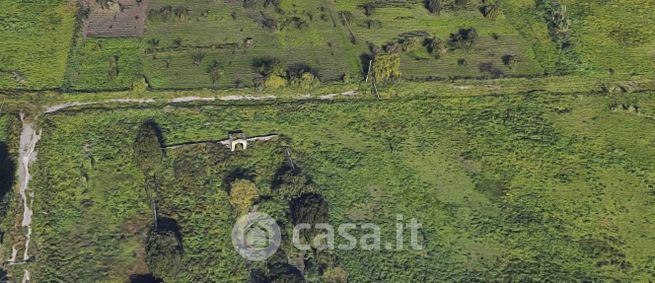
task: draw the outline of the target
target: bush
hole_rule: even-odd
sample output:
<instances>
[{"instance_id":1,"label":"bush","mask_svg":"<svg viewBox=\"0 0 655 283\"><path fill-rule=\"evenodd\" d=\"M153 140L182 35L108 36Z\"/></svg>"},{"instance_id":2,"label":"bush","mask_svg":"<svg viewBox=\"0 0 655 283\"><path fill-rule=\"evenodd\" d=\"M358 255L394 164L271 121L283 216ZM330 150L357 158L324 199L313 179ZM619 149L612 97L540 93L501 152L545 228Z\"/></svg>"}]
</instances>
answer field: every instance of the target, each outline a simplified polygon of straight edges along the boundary
<instances>
[{"instance_id":1,"label":"bush","mask_svg":"<svg viewBox=\"0 0 655 283\"><path fill-rule=\"evenodd\" d=\"M323 274L322 278L323 282L330 283L347 283L348 281L348 274L343 268L339 267L334 267L336 268L330 268Z\"/></svg>"},{"instance_id":2,"label":"bush","mask_svg":"<svg viewBox=\"0 0 655 283\"><path fill-rule=\"evenodd\" d=\"M141 77L141 78L133 82L131 88L133 93L138 94L144 93L149 87L149 85L146 80L145 77Z\"/></svg>"},{"instance_id":3,"label":"bush","mask_svg":"<svg viewBox=\"0 0 655 283\"><path fill-rule=\"evenodd\" d=\"M282 87L286 87L288 84L287 80L283 77L279 75L275 74L270 74L272 75L267 76L264 81L264 88L269 89L277 89Z\"/></svg>"},{"instance_id":4,"label":"bush","mask_svg":"<svg viewBox=\"0 0 655 283\"><path fill-rule=\"evenodd\" d=\"M472 47L476 42L478 38L477 30L474 28L460 28L457 33L451 33L449 41L449 45L454 49L463 48L468 49Z\"/></svg>"},{"instance_id":5,"label":"bush","mask_svg":"<svg viewBox=\"0 0 655 283\"><path fill-rule=\"evenodd\" d=\"M448 48L446 44L440 39L435 37L431 38L427 38L424 42L425 47L426 47L428 52L433 55L436 59L439 59L444 55L448 53Z\"/></svg>"},{"instance_id":6,"label":"bush","mask_svg":"<svg viewBox=\"0 0 655 283\"><path fill-rule=\"evenodd\" d=\"M386 83L394 80L400 77L401 74L400 69L400 56L397 54L379 54L374 57L372 68L372 76L375 82L380 83Z\"/></svg>"},{"instance_id":7,"label":"bush","mask_svg":"<svg viewBox=\"0 0 655 283\"><path fill-rule=\"evenodd\" d=\"M230 197L229 201L236 213L237 217L244 214L248 213L251 207L255 201L258 197L258 193L255 184L247 180L240 179L235 181L231 184Z\"/></svg>"},{"instance_id":8,"label":"bush","mask_svg":"<svg viewBox=\"0 0 655 283\"><path fill-rule=\"evenodd\" d=\"M162 164L163 156L161 134L158 126L154 121L150 120L141 125L138 131L137 137L134 143L134 148L135 160L140 169L144 172L144 175L149 176L161 171L160 168Z\"/></svg>"}]
</instances>

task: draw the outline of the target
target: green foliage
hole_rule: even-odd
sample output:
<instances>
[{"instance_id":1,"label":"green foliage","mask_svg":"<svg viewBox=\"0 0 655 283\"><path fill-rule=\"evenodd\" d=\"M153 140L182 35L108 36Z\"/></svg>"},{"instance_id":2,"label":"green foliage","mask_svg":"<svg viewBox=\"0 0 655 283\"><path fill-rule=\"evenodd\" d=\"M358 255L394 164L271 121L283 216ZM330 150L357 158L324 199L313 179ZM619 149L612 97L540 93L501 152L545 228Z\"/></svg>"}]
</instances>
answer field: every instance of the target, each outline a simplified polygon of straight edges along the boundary
<instances>
[{"instance_id":1,"label":"green foliage","mask_svg":"<svg viewBox=\"0 0 655 283\"><path fill-rule=\"evenodd\" d=\"M247 180L235 180L230 186L230 203L235 211L237 217L248 213L250 209L258 197L257 189L254 183Z\"/></svg>"},{"instance_id":2,"label":"green foliage","mask_svg":"<svg viewBox=\"0 0 655 283\"><path fill-rule=\"evenodd\" d=\"M12 0L0 2L0 89L12 89L16 88L29 89L37 89L54 88L60 86L63 81L67 58L76 21L75 17L77 8L74 2L63 0L33 1L18 1Z\"/></svg>"},{"instance_id":3,"label":"green foliage","mask_svg":"<svg viewBox=\"0 0 655 283\"><path fill-rule=\"evenodd\" d=\"M133 94L141 94L147 91L149 87L149 86L145 78L141 77L143 78L138 79L132 83L132 87L131 89Z\"/></svg>"},{"instance_id":4,"label":"green foliage","mask_svg":"<svg viewBox=\"0 0 655 283\"><path fill-rule=\"evenodd\" d=\"M372 78L378 83L385 83L391 82L399 78L401 74L400 71L400 56L397 54L376 54L373 61L371 73Z\"/></svg>"},{"instance_id":5,"label":"green foliage","mask_svg":"<svg viewBox=\"0 0 655 283\"><path fill-rule=\"evenodd\" d=\"M183 272L183 267L181 259L182 255L182 249L181 245L176 238L173 232L153 232L155 231L149 233L145 249L147 253L147 263L151 273L156 276L168 281L172 281L176 279L179 274Z\"/></svg>"},{"instance_id":6,"label":"green foliage","mask_svg":"<svg viewBox=\"0 0 655 283\"><path fill-rule=\"evenodd\" d=\"M213 108L143 109L87 110L47 116L33 183L35 190L34 239L40 241L39 260L33 263L33 280L120 281L128 277L135 263L134 253L147 242L129 227L147 227L151 222L149 206L141 201L143 176L134 160L134 134L146 119L156 119L168 143L223 139L223 132L239 127L254 135L275 132L288 136L295 164L303 169L302 177L278 168L286 161L276 142L253 143L246 152L232 153L223 145L207 144L168 150L162 163L159 207L162 215L174 215L179 224L184 251L176 265L182 267L174 281L243 281L249 279L248 268L231 246L230 233L234 218L223 180L241 167L240 175L251 177L263 199L276 199L259 205L258 210L272 214L277 219L289 219L292 209L285 199L306 191L308 181L329 206L328 219L331 224L370 222L381 225L383 240L395 242L396 214L422 222L424 251L334 251L340 267L348 274L348 281L428 282L438 277L454 281L510 281L514 280L559 281L648 281L653 263L652 241L647 233L655 228L642 220L654 217L652 186L655 182L655 154L645 150L654 138L655 129L648 115L655 113L653 93L626 93L610 97L536 94L519 96L319 103L310 102ZM86 145L94 161L85 182L80 167L88 158L80 149ZM638 105L638 113L612 105ZM301 207L324 207L308 198ZM275 187L277 176L288 186ZM174 246L171 237L161 249ZM317 262L330 262L311 255ZM65 262L53 259L71 258Z\"/></svg>"},{"instance_id":7,"label":"green foliage","mask_svg":"<svg viewBox=\"0 0 655 283\"><path fill-rule=\"evenodd\" d=\"M343 268L337 267L335 268L330 268L323 274L322 278L323 282L330 283L347 283L348 281L348 274Z\"/></svg>"},{"instance_id":8,"label":"green foliage","mask_svg":"<svg viewBox=\"0 0 655 283\"><path fill-rule=\"evenodd\" d=\"M220 63L218 61L214 60L207 68L207 72L213 84L216 85L218 82L222 74L222 67Z\"/></svg>"},{"instance_id":9,"label":"green foliage","mask_svg":"<svg viewBox=\"0 0 655 283\"><path fill-rule=\"evenodd\" d=\"M153 121L148 121L141 125L138 131L136 139L134 143L134 157L137 164L146 175L155 175L159 170L160 172L163 158L162 146L160 138L158 125Z\"/></svg>"},{"instance_id":10,"label":"green foliage","mask_svg":"<svg viewBox=\"0 0 655 283\"><path fill-rule=\"evenodd\" d=\"M556 0L542 0L538 2L538 8L545 10L545 15L552 38L559 44L561 48L565 48L569 46L571 21L568 14L566 6L561 4Z\"/></svg>"},{"instance_id":11,"label":"green foliage","mask_svg":"<svg viewBox=\"0 0 655 283\"><path fill-rule=\"evenodd\" d=\"M320 80L316 77L310 72L305 72L298 78L293 78L290 83L293 86L300 88L304 90L310 90L312 89L320 86Z\"/></svg>"},{"instance_id":12,"label":"green foliage","mask_svg":"<svg viewBox=\"0 0 655 283\"><path fill-rule=\"evenodd\" d=\"M288 81L283 77L279 75L275 74L270 74L265 78L263 86L267 89L276 89L287 86L288 85Z\"/></svg>"}]
</instances>

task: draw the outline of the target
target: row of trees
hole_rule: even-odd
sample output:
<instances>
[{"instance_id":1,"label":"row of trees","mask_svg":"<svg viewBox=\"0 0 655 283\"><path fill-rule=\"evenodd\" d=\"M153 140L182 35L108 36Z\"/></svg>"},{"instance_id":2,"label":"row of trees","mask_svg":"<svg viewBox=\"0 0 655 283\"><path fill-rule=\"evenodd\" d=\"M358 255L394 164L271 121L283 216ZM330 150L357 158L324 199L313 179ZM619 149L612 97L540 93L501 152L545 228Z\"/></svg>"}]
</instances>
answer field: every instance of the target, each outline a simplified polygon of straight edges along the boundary
<instances>
[{"instance_id":1,"label":"row of trees","mask_svg":"<svg viewBox=\"0 0 655 283\"><path fill-rule=\"evenodd\" d=\"M174 7L169 5L163 7L159 9L150 9L148 13L148 19L154 21L161 21L163 22L175 20L178 21L187 21L189 17L191 10L183 6L178 6Z\"/></svg>"},{"instance_id":2,"label":"row of trees","mask_svg":"<svg viewBox=\"0 0 655 283\"><path fill-rule=\"evenodd\" d=\"M268 89L275 89L287 86L297 87L306 90L314 88L320 85L320 81L318 77L318 71L304 64L295 64L286 68L279 59L270 57L256 58L253 63L253 67L264 79L256 84L261 87Z\"/></svg>"}]
</instances>

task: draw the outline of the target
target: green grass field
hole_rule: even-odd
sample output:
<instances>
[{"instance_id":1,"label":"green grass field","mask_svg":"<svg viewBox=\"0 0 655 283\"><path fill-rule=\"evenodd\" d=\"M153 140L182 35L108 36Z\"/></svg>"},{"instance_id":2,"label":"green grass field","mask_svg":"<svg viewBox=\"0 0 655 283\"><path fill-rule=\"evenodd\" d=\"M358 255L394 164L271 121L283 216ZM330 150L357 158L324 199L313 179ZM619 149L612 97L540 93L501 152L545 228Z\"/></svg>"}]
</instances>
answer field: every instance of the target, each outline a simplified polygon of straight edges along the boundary
<instances>
[{"instance_id":1,"label":"green grass field","mask_svg":"<svg viewBox=\"0 0 655 283\"><path fill-rule=\"evenodd\" d=\"M142 60L143 44L140 39L87 39L79 38L74 51L76 55L68 62L68 66L66 80L64 85L66 89L79 90L90 90L103 89L107 90L120 89L127 89L131 87L132 83L143 77L143 64ZM112 70L116 70L114 74L110 74Z\"/></svg>"},{"instance_id":2,"label":"green grass field","mask_svg":"<svg viewBox=\"0 0 655 283\"><path fill-rule=\"evenodd\" d=\"M393 237L396 214L417 218L423 224L425 251L336 251L332 254L353 282L374 280L399 282L447 280L459 281L490 280L606 280L639 281L652 279L655 256L650 248L655 240L651 235L655 176L655 154L642 150L655 142L654 130L655 96L649 93L615 96L559 96L546 94L491 98L427 99L400 102L296 103L265 106L178 108L174 110L132 109L110 111L88 110L46 116L34 183L36 190L34 228L36 262L32 263L34 281L81 280L119 281L143 270L143 231L151 220L143 186L145 178L134 162L132 148L139 125L150 118L159 124L166 144L225 139L226 131L240 129L251 135L278 133L287 137L295 159L329 203L329 221L334 224L369 221L383 226L383 241ZM177 282L200 280L241 281L247 277L242 262L230 246L229 233L234 216L230 210L224 184L226 173L239 168L253 175L260 195L270 195L271 179L281 159L277 143L259 143L244 153L230 154L220 147L202 146L167 151L160 174L162 211L177 220L182 232L184 252Z\"/></svg>"},{"instance_id":3,"label":"green grass field","mask_svg":"<svg viewBox=\"0 0 655 283\"><path fill-rule=\"evenodd\" d=\"M0 5L0 55L0 89L37 89L56 88L62 85L65 68L75 24L77 7L69 1L61 0L48 0L46 1L3 1Z\"/></svg>"},{"instance_id":4,"label":"green grass field","mask_svg":"<svg viewBox=\"0 0 655 283\"><path fill-rule=\"evenodd\" d=\"M562 4L567 6L573 20L572 32L574 48L579 57L584 71L606 73L611 71L618 73L652 74L655 66L655 16L647 11L655 8L655 4L651 1L639 0L628 0L600 2L596 1L577 1L561 0Z\"/></svg>"}]
</instances>

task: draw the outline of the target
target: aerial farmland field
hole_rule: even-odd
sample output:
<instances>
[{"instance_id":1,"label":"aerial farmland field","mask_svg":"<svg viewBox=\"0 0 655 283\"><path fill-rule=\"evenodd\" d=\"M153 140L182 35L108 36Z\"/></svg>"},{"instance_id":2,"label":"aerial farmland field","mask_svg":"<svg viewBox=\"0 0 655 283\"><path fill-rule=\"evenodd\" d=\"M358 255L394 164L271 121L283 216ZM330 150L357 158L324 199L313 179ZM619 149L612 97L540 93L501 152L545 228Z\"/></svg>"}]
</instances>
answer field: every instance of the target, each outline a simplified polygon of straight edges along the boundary
<instances>
[{"instance_id":1,"label":"aerial farmland field","mask_svg":"<svg viewBox=\"0 0 655 283\"><path fill-rule=\"evenodd\" d=\"M655 27L650 0L216 0L4 0L0 10L0 282L327 282L655 282L655 99Z\"/></svg>"}]
</instances>

